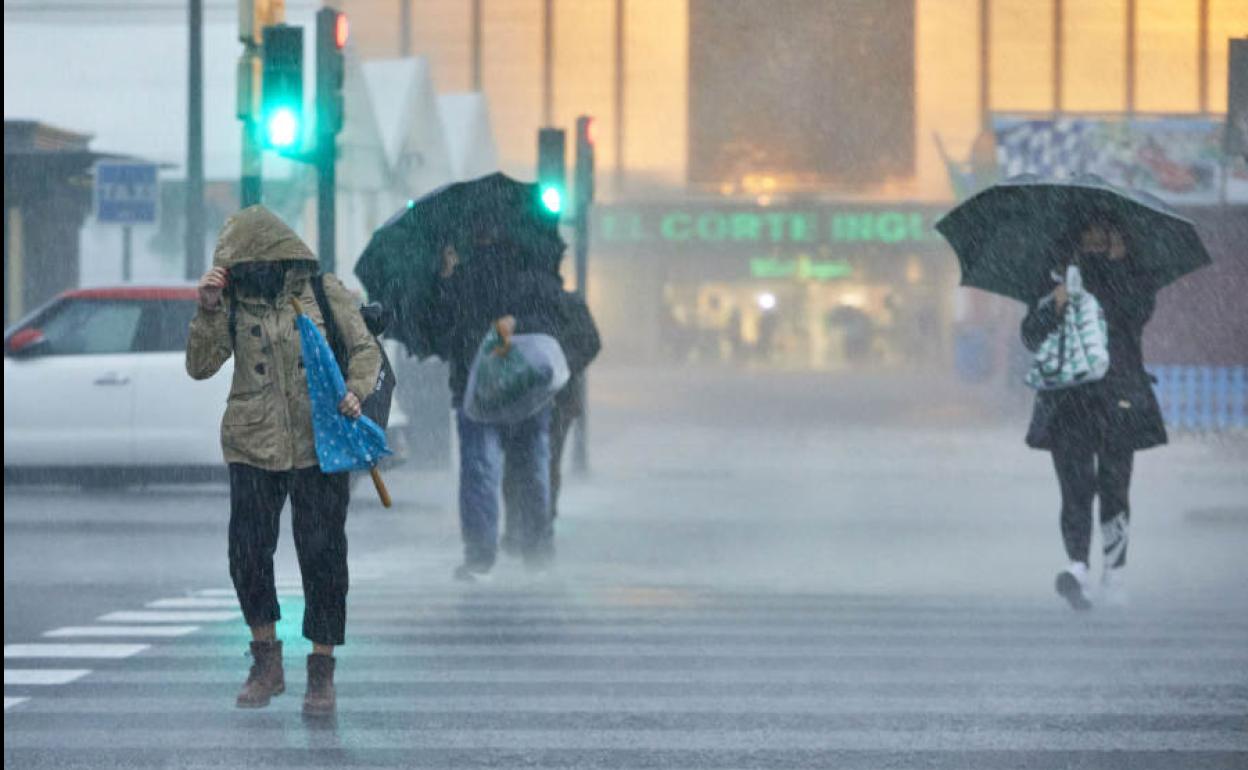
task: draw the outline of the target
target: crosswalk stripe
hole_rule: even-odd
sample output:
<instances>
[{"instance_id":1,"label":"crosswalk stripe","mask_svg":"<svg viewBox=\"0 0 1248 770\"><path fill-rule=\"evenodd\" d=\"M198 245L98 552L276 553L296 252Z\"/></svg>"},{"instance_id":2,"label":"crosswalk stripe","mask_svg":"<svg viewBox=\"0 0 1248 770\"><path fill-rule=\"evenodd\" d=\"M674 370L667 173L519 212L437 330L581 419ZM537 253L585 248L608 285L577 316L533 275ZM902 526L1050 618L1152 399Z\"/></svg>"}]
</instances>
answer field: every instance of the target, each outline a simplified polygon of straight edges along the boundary
<instances>
[{"instance_id":1,"label":"crosswalk stripe","mask_svg":"<svg viewBox=\"0 0 1248 770\"><path fill-rule=\"evenodd\" d=\"M91 673L91 669L14 669L4 668L4 686L44 686L68 684L77 680Z\"/></svg>"},{"instance_id":2,"label":"crosswalk stripe","mask_svg":"<svg viewBox=\"0 0 1248 770\"><path fill-rule=\"evenodd\" d=\"M101 622L126 623L194 623L226 621L241 617L241 613L236 610L232 611L218 610L214 611L140 610L132 611L117 611L108 613L96 619Z\"/></svg>"},{"instance_id":3,"label":"crosswalk stripe","mask_svg":"<svg viewBox=\"0 0 1248 770\"><path fill-rule=\"evenodd\" d=\"M182 626L168 625L125 626L117 625L100 625L98 626L76 626L62 627L45 632L43 636L53 638L88 637L159 637L163 638L184 636L198 630L199 626L187 625Z\"/></svg>"},{"instance_id":4,"label":"crosswalk stripe","mask_svg":"<svg viewBox=\"0 0 1248 770\"><path fill-rule=\"evenodd\" d=\"M238 608L238 600L231 598L187 597L161 599L150 602L144 606L153 609L215 609Z\"/></svg>"},{"instance_id":5,"label":"crosswalk stripe","mask_svg":"<svg viewBox=\"0 0 1248 770\"><path fill-rule=\"evenodd\" d=\"M7 711L11 708L30 699L26 697L14 697L4 696L4 711Z\"/></svg>"},{"instance_id":6,"label":"crosswalk stripe","mask_svg":"<svg viewBox=\"0 0 1248 770\"><path fill-rule=\"evenodd\" d=\"M30 643L26 644L9 644L4 646L4 659L33 658L119 659L130 657L150 648L148 644L84 643Z\"/></svg>"}]
</instances>

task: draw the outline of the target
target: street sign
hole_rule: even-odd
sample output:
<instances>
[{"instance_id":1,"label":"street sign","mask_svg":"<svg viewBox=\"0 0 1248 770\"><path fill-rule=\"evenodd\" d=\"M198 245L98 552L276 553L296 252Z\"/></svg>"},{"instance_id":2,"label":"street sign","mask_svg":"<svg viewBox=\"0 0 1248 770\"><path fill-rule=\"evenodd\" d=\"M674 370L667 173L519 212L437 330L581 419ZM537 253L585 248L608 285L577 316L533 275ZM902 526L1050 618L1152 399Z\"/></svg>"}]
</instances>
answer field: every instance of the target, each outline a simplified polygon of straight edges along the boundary
<instances>
[{"instance_id":1,"label":"street sign","mask_svg":"<svg viewBox=\"0 0 1248 770\"><path fill-rule=\"evenodd\" d=\"M147 163L101 162L96 165L95 182L95 212L97 220L102 223L123 224L151 224L157 222L159 210L159 190L156 165Z\"/></svg>"}]
</instances>

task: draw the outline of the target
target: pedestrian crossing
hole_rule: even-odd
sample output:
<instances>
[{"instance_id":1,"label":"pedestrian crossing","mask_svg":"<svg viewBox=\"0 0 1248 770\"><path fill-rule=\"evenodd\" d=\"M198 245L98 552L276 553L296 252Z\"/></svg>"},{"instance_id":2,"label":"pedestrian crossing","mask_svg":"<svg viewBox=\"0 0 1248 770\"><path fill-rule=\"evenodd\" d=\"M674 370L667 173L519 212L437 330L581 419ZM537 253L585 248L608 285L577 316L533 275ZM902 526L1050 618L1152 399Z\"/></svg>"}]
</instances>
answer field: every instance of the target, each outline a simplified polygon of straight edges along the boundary
<instances>
[{"instance_id":1,"label":"pedestrian crossing","mask_svg":"<svg viewBox=\"0 0 1248 770\"><path fill-rule=\"evenodd\" d=\"M232 700L246 673L246 630L237 616L198 623L109 621L48 631L49 642L6 645L5 767L245 767L874 768L1243 768L1248 761L1248 618L1220 608L1150 608L1076 615L1053 603L1026 606L980 599L723 592L698 588L542 585L457 587L407 576L354 584L349 601L348 644L338 651L338 716L327 722L303 721L299 711L308 643L298 637L303 598L297 591L282 593L287 693L263 711L237 711ZM98 656L60 685L10 685L9 661L54 680L76 647ZM226 607L168 597L147 603L146 612L224 612ZM184 598L224 601L226 588L208 588ZM149 629L177 629L166 637L146 636ZM117 637L90 633L97 628L119 629Z\"/></svg>"}]
</instances>

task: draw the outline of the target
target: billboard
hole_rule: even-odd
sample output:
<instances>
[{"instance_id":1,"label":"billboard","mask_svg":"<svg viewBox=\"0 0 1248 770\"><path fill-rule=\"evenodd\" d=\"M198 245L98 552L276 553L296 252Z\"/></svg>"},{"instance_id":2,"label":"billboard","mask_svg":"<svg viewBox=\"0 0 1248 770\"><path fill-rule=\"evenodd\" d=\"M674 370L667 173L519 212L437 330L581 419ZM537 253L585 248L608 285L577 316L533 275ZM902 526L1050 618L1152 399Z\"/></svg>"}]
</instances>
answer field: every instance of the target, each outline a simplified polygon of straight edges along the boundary
<instances>
[{"instance_id":1,"label":"billboard","mask_svg":"<svg viewBox=\"0 0 1248 770\"><path fill-rule=\"evenodd\" d=\"M1223 152L1224 122L1205 118L1065 118L1040 120L998 115L994 120L998 167L1003 178L1025 173L1058 177L1082 173L1096 174L1116 185L1147 191L1171 203L1181 205L1215 204L1224 200L1248 203L1248 168L1242 159L1230 158Z\"/></svg>"}]
</instances>

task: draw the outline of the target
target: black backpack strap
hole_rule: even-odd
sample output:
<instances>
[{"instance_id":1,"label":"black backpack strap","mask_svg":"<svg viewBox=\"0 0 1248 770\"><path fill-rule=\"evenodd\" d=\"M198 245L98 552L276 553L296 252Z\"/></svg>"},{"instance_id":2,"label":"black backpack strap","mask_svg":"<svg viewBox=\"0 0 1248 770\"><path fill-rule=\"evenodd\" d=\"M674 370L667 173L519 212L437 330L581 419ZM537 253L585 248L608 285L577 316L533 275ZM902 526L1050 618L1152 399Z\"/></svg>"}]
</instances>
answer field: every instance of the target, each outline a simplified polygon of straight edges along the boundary
<instances>
[{"instance_id":1,"label":"black backpack strap","mask_svg":"<svg viewBox=\"0 0 1248 770\"><path fill-rule=\"evenodd\" d=\"M229 337L232 350L236 349L237 325L237 305L231 298L228 303L229 304L227 321Z\"/></svg>"},{"instance_id":2,"label":"black backpack strap","mask_svg":"<svg viewBox=\"0 0 1248 770\"><path fill-rule=\"evenodd\" d=\"M323 274L318 273L311 278L311 282L314 294L323 319L327 340L337 362L344 379L348 377L348 353L330 303L325 292Z\"/></svg>"}]
</instances>

